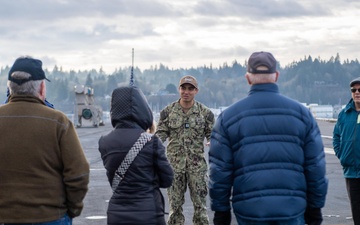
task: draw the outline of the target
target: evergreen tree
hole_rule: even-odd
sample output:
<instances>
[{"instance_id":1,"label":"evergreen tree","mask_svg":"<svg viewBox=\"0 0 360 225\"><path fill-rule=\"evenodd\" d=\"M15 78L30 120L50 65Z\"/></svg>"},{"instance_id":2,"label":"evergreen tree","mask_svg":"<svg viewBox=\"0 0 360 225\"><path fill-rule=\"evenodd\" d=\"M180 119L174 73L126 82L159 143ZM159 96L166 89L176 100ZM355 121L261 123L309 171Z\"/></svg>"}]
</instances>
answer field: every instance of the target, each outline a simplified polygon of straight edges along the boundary
<instances>
[{"instance_id":1,"label":"evergreen tree","mask_svg":"<svg viewBox=\"0 0 360 225\"><path fill-rule=\"evenodd\" d=\"M85 84L85 86L93 87L93 80L90 73L87 75L87 76Z\"/></svg>"}]
</instances>

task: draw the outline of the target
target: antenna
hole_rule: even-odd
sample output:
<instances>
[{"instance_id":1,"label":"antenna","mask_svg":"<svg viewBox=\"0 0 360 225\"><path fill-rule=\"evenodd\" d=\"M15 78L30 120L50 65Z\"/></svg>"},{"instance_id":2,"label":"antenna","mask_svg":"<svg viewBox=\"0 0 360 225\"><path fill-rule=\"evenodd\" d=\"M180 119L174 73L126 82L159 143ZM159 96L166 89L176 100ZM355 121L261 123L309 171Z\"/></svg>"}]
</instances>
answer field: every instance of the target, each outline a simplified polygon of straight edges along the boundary
<instances>
[{"instance_id":1,"label":"antenna","mask_svg":"<svg viewBox=\"0 0 360 225\"><path fill-rule=\"evenodd\" d=\"M132 62L131 73L130 82L130 86L133 86L134 84L134 75L133 71L134 67L134 48L132 48Z\"/></svg>"}]
</instances>

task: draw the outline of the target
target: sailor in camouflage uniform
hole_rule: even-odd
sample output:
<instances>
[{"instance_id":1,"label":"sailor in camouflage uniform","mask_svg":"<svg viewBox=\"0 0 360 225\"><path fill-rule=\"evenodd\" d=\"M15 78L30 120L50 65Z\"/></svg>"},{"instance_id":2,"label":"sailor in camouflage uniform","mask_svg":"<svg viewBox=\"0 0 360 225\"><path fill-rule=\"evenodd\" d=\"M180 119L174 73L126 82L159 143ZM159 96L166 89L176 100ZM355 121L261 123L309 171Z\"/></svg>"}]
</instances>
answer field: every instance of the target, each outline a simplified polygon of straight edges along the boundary
<instances>
[{"instance_id":1,"label":"sailor in camouflage uniform","mask_svg":"<svg viewBox=\"0 0 360 225\"><path fill-rule=\"evenodd\" d=\"M185 221L182 207L185 201L184 195L188 185L191 198L194 208L193 225L208 225L209 221L206 208L206 197L208 193L207 185L208 179L207 170L208 172L207 164L204 155L204 137L209 141L211 132L214 122L214 114L204 105L194 100L195 95L198 93L198 84L195 78L189 75L182 78L179 83L179 87L180 99L166 106L160 113L160 118L158 124L157 136L164 142L168 137L167 156L173 168L175 174L172 186L167 189L170 209L168 223L170 225L183 225Z\"/></svg>"}]
</instances>

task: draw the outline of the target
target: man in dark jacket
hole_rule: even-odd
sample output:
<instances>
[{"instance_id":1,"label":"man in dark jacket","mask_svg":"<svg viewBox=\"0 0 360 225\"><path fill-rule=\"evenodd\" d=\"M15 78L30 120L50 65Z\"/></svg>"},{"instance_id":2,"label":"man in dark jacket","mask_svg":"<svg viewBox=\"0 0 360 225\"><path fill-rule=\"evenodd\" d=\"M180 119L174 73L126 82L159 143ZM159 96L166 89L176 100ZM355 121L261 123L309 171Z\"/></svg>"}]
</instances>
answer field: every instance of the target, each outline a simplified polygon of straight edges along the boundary
<instances>
[{"instance_id":1,"label":"man in dark jacket","mask_svg":"<svg viewBox=\"0 0 360 225\"><path fill-rule=\"evenodd\" d=\"M238 224L255 224L259 225L276 224L296 225L301 224L320 224L322 220L321 208L324 206L328 183L325 173L325 155L319 129L315 120L308 109L299 103L280 94L276 82L280 73L276 70L277 62L271 53L265 52L255 52L249 57L247 71L245 76L251 88L248 96L229 107L221 113L216 122L212 133L209 153L210 175L209 187L211 202L211 209L215 211L214 220L215 225L229 225L231 220L231 202Z\"/></svg>"},{"instance_id":2,"label":"man in dark jacket","mask_svg":"<svg viewBox=\"0 0 360 225\"><path fill-rule=\"evenodd\" d=\"M0 205L0 222L6 225L17 224L41 224L48 222L54 225L67 224L72 224L72 218L79 216L83 208L83 200L88 189L89 175L89 166L72 122L61 112L53 109L45 105L46 90L45 81L47 79L43 70L41 61L30 57L19 57L9 71L8 86L10 93L8 103L0 107Z\"/></svg>"},{"instance_id":3,"label":"man in dark jacket","mask_svg":"<svg viewBox=\"0 0 360 225\"><path fill-rule=\"evenodd\" d=\"M360 120L360 77L350 81L350 89L352 97L348 104L345 107L339 114L336 125L334 126L333 139L333 145L336 156L338 157L343 168L343 173L345 178L348 195L350 200L353 220L355 225L360 225L360 171Z\"/></svg>"},{"instance_id":4,"label":"man in dark jacket","mask_svg":"<svg viewBox=\"0 0 360 225\"><path fill-rule=\"evenodd\" d=\"M167 158L165 152L165 147L157 136L153 135L150 141L145 144L130 165L121 181L115 188L115 190L110 200L107 212L107 221L108 225L141 225L145 224L150 225L165 225L165 210L164 199L159 188L167 188L172 185L173 177L173 171ZM131 87L121 87L114 90L112 94L111 105L111 122L114 128L110 133L101 137L99 141L99 149L106 170L109 183L112 186L115 173L133 145L141 134L151 129L154 123L152 112L141 90L133 86Z\"/></svg>"}]
</instances>

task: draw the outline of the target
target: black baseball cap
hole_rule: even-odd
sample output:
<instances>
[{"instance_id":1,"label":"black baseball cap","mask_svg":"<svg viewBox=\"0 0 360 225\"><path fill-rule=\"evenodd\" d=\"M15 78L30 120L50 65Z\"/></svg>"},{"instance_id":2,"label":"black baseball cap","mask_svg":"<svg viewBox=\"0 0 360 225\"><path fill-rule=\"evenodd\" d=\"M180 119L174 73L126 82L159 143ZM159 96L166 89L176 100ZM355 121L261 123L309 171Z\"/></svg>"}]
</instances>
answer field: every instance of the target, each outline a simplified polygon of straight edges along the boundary
<instances>
[{"instance_id":1,"label":"black baseball cap","mask_svg":"<svg viewBox=\"0 0 360 225\"><path fill-rule=\"evenodd\" d=\"M8 76L8 80L16 83L19 85L21 85L26 82L32 80L41 80L45 79L49 81L51 81L50 80L46 78L44 70L42 68L42 61L40 60L29 57L21 57L17 59L16 60L10 70ZM11 76L13 72L15 72L18 71L29 73L31 76L27 79L17 79Z\"/></svg>"},{"instance_id":2,"label":"black baseball cap","mask_svg":"<svg viewBox=\"0 0 360 225\"><path fill-rule=\"evenodd\" d=\"M255 52L250 56L248 61L247 72L254 74L268 74L275 73L276 71L276 60L272 54L268 52L264 52L262 51L260 52ZM265 69L260 70L256 69L260 66L264 66L268 68L264 70Z\"/></svg>"}]
</instances>

